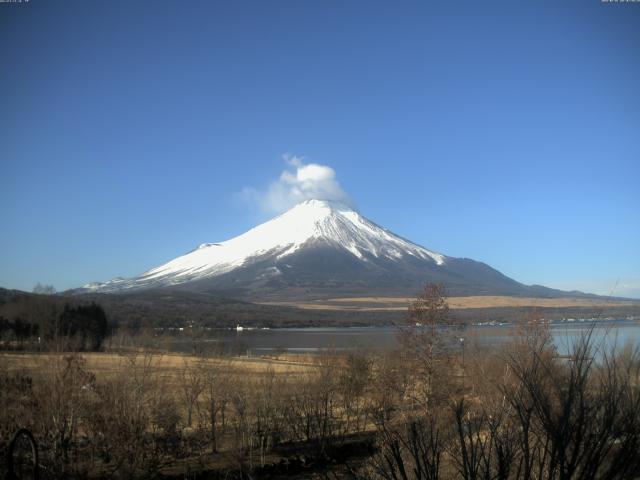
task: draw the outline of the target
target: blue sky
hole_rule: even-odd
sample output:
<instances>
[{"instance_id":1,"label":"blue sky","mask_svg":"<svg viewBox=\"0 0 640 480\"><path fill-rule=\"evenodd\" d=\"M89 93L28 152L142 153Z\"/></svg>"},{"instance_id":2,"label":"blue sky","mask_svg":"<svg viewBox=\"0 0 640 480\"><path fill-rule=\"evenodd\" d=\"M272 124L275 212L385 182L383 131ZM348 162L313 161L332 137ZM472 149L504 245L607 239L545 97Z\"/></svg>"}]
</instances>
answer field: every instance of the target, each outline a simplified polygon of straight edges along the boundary
<instances>
[{"instance_id":1,"label":"blue sky","mask_svg":"<svg viewBox=\"0 0 640 480\"><path fill-rule=\"evenodd\" d=\"M365 216L403 236L444 254L478 259L523 282L608 294L617 282L616 295L640 295L640 3L603 3L597 0L409 2L301 1L118 1L104 2L32 0L21 3L0 3L0 286L30 290L36 282L50 283L60 290L95 281L134 275L205 243L233 237L270 216L261 206L248 203L242 191L264 192L289 166L283 157L288 153L334 169L337 181Z\"/></svg>"}]
</instances>

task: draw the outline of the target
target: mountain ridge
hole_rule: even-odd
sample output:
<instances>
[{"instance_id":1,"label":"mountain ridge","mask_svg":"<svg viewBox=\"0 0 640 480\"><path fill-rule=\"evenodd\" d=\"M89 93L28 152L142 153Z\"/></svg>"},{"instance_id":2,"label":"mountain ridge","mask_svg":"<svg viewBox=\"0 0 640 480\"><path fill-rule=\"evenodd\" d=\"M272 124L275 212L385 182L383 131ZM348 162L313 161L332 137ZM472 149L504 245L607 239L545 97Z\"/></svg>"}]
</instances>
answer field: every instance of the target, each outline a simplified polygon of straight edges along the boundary
<instances>
[{"instance_id":1,"label":"mountain ridge","mask_svg":"<svg viewBox=\"0 0 640 480\"><path fill-rule=\"evenodd\" d=\"M257 300L308 298L324 298L339 295L399 295L416 292L423 283L442 282L452 295L511 295L518 296L537 295L549 297L580 295L540 286L528 286L510 278L482 262L466 258L449 257L412 242L373 222L343 203L324 200L307 200L270 220L226 241L202 244L187 253L130 279L116 278L107 282L86 285L76 292L116 293L166 287L202 292L216 292L236 297Z\"/></svg>"}]
</instances>

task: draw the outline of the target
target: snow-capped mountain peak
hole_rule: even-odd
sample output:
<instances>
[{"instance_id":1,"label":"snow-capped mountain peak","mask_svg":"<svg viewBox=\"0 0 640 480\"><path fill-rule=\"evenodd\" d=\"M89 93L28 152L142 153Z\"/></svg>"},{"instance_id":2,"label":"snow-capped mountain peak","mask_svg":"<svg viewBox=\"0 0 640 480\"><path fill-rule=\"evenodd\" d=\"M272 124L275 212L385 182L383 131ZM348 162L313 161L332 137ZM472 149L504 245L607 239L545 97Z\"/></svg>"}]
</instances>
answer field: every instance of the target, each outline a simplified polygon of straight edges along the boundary
<instances>
[{"instance_id":1,"label":"snow-capped mountain peak","mask_svg":"<svg viewBox=\"0 0 640 480\"><path fill-rule=\"evenodd\" d=\"M324 200L307 200L295 206L286 212L234 238L218 243L203 243L190 252L144 273L134 279L117 279L106 283L85 285L85 289L95 291L118 291L156 286L174 285L223 275L239 268L268 258L271 263L282 261L288 257L309 247L320 245L347 252L360 262L379 261L397 261L411 258L438 266L444 265L448 258L410 242L373 223L345 204ZM280 271L275 265L266 269L274 275Z\"/></svg>"}]
</instances>

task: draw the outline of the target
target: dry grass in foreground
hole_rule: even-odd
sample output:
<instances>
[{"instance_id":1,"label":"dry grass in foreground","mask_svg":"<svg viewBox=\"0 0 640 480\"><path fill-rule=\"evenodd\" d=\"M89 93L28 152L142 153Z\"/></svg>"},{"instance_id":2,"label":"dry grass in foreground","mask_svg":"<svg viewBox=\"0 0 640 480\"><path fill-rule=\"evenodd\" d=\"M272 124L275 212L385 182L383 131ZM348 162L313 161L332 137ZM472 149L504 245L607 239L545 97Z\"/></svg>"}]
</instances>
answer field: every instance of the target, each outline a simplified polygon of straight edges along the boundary
<instances>
[{"instance_id":1,"label":"dry grass in foreground","mask_svg":"<svg viewBox=\"0 0 640 480\"><path fill-rule=\"evenodd\" d=\"M153 368L154 372L168 378L177 377L182 372L199 366L215 369L225 368L238 374L251 375L259 375L268 373L281 374L294 374L307 372L314 367L309 357L286 355L270 358L246 358L242 357L224 358L213 357L205 358L185 354L164 352L153 354ZM86 352L81 354L85 362L85 368L100 376L118 373L129 364L143 361L148 354L144 352L123 354L119 353ZM2 352L0 356L0 361L8 371L24 371L31 372L40 371L68 356L69 352L59 353L27 353Z\"/></svg>"}]
</instances>

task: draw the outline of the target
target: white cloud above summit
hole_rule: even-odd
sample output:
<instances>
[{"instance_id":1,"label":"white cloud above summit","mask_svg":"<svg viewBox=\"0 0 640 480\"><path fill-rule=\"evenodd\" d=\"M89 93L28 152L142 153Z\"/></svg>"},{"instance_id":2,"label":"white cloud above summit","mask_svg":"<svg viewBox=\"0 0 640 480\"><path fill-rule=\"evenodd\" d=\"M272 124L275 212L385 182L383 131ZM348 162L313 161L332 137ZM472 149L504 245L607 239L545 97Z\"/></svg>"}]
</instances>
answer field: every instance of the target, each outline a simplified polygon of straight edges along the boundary
<instances>
[{"instance_id":1,"label":"white cloud above summit","mask_svg":"<svg viewBox=\"0 0 640 480\"><path fill-rule=\"evenodd\" d=\"M284 159L290 167L283 171L278 179L274 181L264 190L259 190L252 187L245 187L239 194L241 199L249 204L257 206L266 213L280 213L287 210L297 204L306 200L315 199L333 201L351 205L352 203L348 195L344 191L337 180L335 170L329 166L316 163L305 163L305 157L285 155Z\"/></svg>"}]
</instances>

